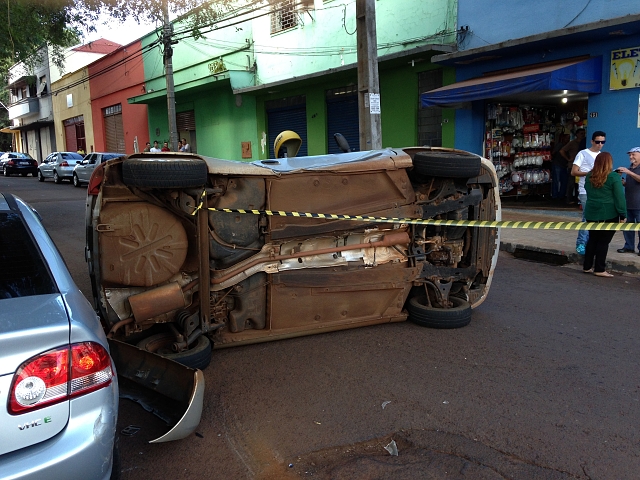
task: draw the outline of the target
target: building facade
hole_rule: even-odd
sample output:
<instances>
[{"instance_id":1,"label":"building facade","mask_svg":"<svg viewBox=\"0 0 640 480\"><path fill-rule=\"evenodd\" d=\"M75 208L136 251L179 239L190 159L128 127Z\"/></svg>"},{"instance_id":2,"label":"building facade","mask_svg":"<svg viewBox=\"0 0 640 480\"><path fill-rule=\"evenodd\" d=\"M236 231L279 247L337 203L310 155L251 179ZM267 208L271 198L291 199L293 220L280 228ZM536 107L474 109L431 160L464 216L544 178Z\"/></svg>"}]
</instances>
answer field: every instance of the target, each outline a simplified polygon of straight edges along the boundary
<instances>
[{"instance_id":1,"label":"building facade","mask_svg":"<svg viewBox=\"0 0 640 480\"><path fill-rule=\"evenodd\" d=\"M33 66L23 62L21 62L11 67L9 73L8 86L10 98L8 108L8 115L11 122L10 130L13 134L13 147L18 151L28 153L39 162L56 148L56 144L53 119L53 111L50 93L51 80L49 58L50 52L44 47L39 52Z\"/></svg>"},{"instance_id":2,"label":"building facade","mask_svg":"<svg viewBox=\"0 0 640 480\"><path fill-rule=\"evenodd\" d=\"M88 65L116 51L121 45L101 39L87 44L71 48L65 55L64 71L53 67L51 90L56 142L59 150L84 153L95 151L94 126L92 111L91 79Z\"/></svg>"},{"instance_id":3,"label":"building facade","mask_svg":"<svg viewBox=\"0 0 640 480\"><path fill-rule=\"evenodd\" d=\"M357 62L355 4L346 5L320 0L302 2L288 1L265 3L263 7L235 11L197 39L191 38L182 22L174 24L173 60L177 121L180 138L187 138L193 150L205 155L241 160L265 159L272 156L275 137L282 130L295 130L303 139L300 155L313 155L339 151L332 134L341 132L348 140L352 149L358 150ZM382 139L383 146L406 146L419 144L440 145L453 142L453 122L440 109L420 112L419 94L430 86L439 86L454 80L453 69L433 66L430 61L432 54L453 52L456 38L457 1L411 1L402 2L376 1L376 15L381 103ZM167 141L169 137L165 81L158 35L154 32L141 39L145 72L145 93L129 98L129 103L148 105L150 140Z\"/></svg>"},{"instance_id":4,"label":"building facade","mask_svg":"<svg viewBox=\"0 0 640 480\"><path fill-rule=\"evenodd\" d=\"M422 93L422 107L454 108L455 147L491 157L498 168L509 173L501 179L505 195L530 193L544 188L522 175L538 175L538 182L543 184L553 146L563 132L572 138L578 128L587 129L587 147L594 131L604 131L607 135L605 150L613 155L615 167L628 165L627 150L640 144L640 7L636 2L595 0L584 4L569 4L543 0L535 5L536 22L531 22L531 6L521 3L496 13L488 1L460 0L458 7L458 52L434 56L434 64L455 69L456 82ZM531 164L529 156L542 156L543 164Z\"/></svg>"}]
</instances>

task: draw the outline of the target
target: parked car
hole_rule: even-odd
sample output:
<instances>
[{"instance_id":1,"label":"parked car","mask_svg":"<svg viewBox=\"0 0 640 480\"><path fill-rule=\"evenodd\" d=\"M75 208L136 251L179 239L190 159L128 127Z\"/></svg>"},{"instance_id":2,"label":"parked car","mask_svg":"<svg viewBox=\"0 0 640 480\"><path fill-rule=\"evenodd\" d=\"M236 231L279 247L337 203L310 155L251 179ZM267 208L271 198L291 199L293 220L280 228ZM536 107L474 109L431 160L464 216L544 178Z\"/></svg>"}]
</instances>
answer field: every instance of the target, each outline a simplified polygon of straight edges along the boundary
<instances>
[{"instance_id":1,"label":"parked car","mask_svg":"<svg viewBox=\"0 0 640 480\"><path fill-rule=\"evenodd\" d=\"M77 163L83 160L83 156L75 152L53 152L46 157L38 167L38 179L42 182L47 178L52 178L56 184L61 183L63 179L72 182L74 169Z\"/></svg>"},{"instance_id":2,"label":"parked car","mask_svg":"<svg viewBox=\"0 0 640 480\"><path fill-rule=\"evenodd\" d=\"M32 158L29 154L20 152L7 152L0 155L0 169L5 177L9 176L12 174L19 174L23 176L30 174L33 176L37 176L38 164L36 160Z\"/></svg>"},{"instance_id":3,"label":"parked car","mask_svg":"<svg viewBox=\"0 0 640 480\"><path fill-rule=\"evenodd\" d=\"M73 281L57 248L45 230L36 212L16 196L0 193L0 430L0 476L4 479L40 478L59 479L114 479L119 473L118 457L115 436L118 407L118 384L106 337L95 312Z\"/></svg>"},{"instance_id":4,"label":"parked car","mask_svg":"<svg viewBox=\"0 0 640 480\"><path fill-rule=\"evenodd\" d=\"M73 172L73 176L72 180L75 187L80 187L84 183L88 183L92 173L97 165L106 161L124 156L124 154L118 153L88 153L81 162L76 163Z\"/></svg>"},{"instance_id":5,"label":"parked car","mask_svg":"<svg viewBox=\"0 0 640 480\"><path fill-rule=\"evenodd\" d=\"M471 309L481 304L488 294L498 254L498 229L418 224L423 219L470 220L500 220L498 181L492 162L473 154L452 149L414 147L316 156L282 158L245 163L178 153L136 154L98 166L89 185L87 205L87 257L96 306L113 335L125 342L135 338L138 347L202 369L211 359L211 341L215 347L240 345L409 319L425 327L458 328L471 322Z\"/></svg>"}]
</instances>

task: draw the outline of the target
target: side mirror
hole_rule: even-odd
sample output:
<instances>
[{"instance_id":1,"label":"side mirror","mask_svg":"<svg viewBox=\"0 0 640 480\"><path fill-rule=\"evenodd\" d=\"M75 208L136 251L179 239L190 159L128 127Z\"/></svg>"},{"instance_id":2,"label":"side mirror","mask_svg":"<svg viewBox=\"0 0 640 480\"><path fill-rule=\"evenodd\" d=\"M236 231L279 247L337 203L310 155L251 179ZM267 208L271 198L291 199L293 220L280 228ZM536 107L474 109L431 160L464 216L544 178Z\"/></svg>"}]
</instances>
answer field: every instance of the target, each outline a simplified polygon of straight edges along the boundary
<instances>
[{"instance_id":1,"label":"side mirror","mask_svg":"<svg viewBox=\"0 0 640 480\"><path fill-rule=\"evenodd\" d=\"M339 133L335 133L334 138L338 146L342 151L346 153L351 151L351 149L348 142L345 137L341 134Z\"/></svg>"}]
</instances>

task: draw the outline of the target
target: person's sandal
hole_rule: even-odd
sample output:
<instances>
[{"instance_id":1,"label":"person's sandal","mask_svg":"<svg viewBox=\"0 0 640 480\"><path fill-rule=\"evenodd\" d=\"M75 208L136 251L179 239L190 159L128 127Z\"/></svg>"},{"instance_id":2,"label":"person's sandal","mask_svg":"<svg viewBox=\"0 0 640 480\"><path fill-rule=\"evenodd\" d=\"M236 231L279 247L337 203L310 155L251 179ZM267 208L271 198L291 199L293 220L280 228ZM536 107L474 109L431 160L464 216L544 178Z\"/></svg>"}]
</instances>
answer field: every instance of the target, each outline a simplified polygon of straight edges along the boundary
<instances>
[{"instance_id":1,"label":"person's sandal","mask_svg":"<svg viewBox=\"0 0 640 480\"><path fill-rule=\"evenodd\" d=\"M585 273L593 273L594 271L594 270L592 267L591 269L585 270L582 271Z\"/></svg>"},{"instance_id":2,"label":"person's sandal","mask_svg":"<svg viewBox=\"0 0 640 480\"><path fill-rule=\"evenodd\" d=\"M610 278L615 276L605 271L603 272L594 272L594 275L602 277Z\"/></svg>"}]
</instances>

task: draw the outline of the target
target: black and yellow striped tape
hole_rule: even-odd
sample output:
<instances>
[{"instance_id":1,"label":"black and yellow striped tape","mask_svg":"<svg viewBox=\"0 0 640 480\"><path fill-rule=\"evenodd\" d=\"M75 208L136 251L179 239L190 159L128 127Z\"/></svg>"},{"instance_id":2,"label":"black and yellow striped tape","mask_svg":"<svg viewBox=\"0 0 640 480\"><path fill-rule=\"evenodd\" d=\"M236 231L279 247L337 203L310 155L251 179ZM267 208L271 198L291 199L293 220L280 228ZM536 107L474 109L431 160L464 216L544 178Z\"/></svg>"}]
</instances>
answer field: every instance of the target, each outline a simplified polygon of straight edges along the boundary
<instances>
[{"instance_id":1,"label":"black and yellow striped tape","mask_svg":"<svg viewBox=\"0 0 640 480\"><path fill-rule=\"evenodd\" d=\"M640 231L640 223L623 223L587 222L546 222L524 221L486 221L464 220L445 220L379 217L360 215L330 214L246 209L208 208L209 211L246 214L288 217L313 218L332 220L345 220L365 222L423 225L458 226L489 228L537 229L548 230L603 230ZM193 214L201 208L200 204Z\"/></svg>"}]
</instances>

